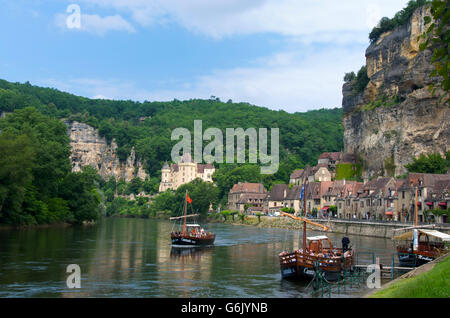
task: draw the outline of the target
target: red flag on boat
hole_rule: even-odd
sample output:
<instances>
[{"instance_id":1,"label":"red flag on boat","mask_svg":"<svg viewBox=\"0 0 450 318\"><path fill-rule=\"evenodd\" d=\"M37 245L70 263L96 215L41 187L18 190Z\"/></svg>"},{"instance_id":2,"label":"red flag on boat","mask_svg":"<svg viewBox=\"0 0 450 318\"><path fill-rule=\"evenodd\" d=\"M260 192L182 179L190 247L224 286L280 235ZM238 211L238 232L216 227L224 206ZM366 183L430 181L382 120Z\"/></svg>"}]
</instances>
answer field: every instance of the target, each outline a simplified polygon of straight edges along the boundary
<instances>
[{"instance_id":1,"label":"red flag on boat","mask_svg":"<svg viewBox=\"0 0 450 318\"><path fill-rule=\"evenodd\" d=\"M186 199L189 204L193 203L192 202L192 199L190 198L188 194L186 194Z\"/></svg>"}]
</instances>

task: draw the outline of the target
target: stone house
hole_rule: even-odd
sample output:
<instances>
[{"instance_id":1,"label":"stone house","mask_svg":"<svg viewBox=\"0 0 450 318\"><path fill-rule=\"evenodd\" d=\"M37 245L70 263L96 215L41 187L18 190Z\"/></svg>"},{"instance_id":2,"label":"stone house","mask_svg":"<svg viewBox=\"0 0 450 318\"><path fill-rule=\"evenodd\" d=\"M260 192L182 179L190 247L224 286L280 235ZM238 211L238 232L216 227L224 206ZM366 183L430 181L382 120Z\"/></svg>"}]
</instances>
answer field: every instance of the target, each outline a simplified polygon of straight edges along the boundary
<instances>
[{"instance_id":1,"label":"stone house","mask_svg":"<svg viewBox=\"0 0 450 318\"><path fill-rule=\"evenodd\" d=\"M267 195L267 191L264 187L262 183L251 183L243 182L245 183L238 182L240 183L234 185L230 190L228 196L228 204L227 208L230 210L236 210L241 212L241 213L245 211L245 205L250 205L249 212L255 212L264 210L265 199Z\"/></svg>"},{"instance_id":2,"label":"stone house","mask_svg":"<svg viewBox=\"0 0 450 318\"><path fill-rule=\"evenodd\" d=\"M339 193L335 200L338 212L338 218L344 218L349 219L356 215L358 209L358 205L357 201L358 193L364 185L362 182L348 182L348 180L343 188L341 193Z\"/></svg>"},{"instance_id":3,"label":"stone house","mask_svg":"<svg viewBox=\"0 0 450 318\"><path fill-rule=\"evenodd\" d=\"M358 203L358 209L356 217L359 219L368 219L381 220L393 218L396 207L396 182L394 178L390 177L380 177L366 183L358 193L358 197L353 201Z\"/></svg>"},{"instance_id":4,"label":"stone house","mask_svg":"<svg viewBox=\"0 0 450 318\"><path fill-rule=\"evenodd\" d=\"M281 209L286 207L285 204L285 198L286 198L289 191L289 186L285 184L275 184L272 188L268 193L265 202L265 211L268 213L281 212Z\"/></svg>"},{"instance_id":5,"label":"stone house","mask_svg":"<svg viewBox=\"0 0 450 318\"><path fill-rule=\"evenodd\" d=\"M415 204L416 188L417 190L417 210L418 222L422 222L426 221L426 211L439 208L441 209L445 209L449 206L446 198L448 198L448 183L450 179L450 174L435 174L413 173L409 173L401 186L398 190L398 206L401 220L406 221L410 221L414 220L415 212ZM446 217L442 217L439 219L446 221Z\"/></svg>"},{"instance_id":6,"label":"stone house","mask_svg":"<svg viewBox=\"0 0 450 318\"><path fill-rule=\"evenodd\" d=\"M295 186L283 184L275 184L267 195L265 202L265 211L268 213L281 212L281 209L286 208L294 209L296 213L303 210L302 202L300 199L302 186Z\"/></svg>"},{"instance_id":7,"label":"stone house","mask_svg":"<svg viewBox=\"0 0 450 318\"><path fill-rule=\"evenodd\" d=\"M164 192L169 189L174 190L178 189L182 185L190 182L198 178L206 182L213 182L212 176L215 171L214 165L208 164L199 164L194 162L189 154L185 154L181 159L178 164L172 164L169 166L167 162L166 162L161 170L161 181L159 189L159 192Z\"/></svg>"},{"instance_id":8,"label":"stone house","mask_svg":"<svg viewBox=\"0 0 450 318\"><path fill-rule=\"evenodd\" d=\"M294 170L292 174L290 176L290 180L289 184L296 185L303 185L305 181L305 170L303 169L299 169L301 170Z\"/></svg>"}]
</instances>

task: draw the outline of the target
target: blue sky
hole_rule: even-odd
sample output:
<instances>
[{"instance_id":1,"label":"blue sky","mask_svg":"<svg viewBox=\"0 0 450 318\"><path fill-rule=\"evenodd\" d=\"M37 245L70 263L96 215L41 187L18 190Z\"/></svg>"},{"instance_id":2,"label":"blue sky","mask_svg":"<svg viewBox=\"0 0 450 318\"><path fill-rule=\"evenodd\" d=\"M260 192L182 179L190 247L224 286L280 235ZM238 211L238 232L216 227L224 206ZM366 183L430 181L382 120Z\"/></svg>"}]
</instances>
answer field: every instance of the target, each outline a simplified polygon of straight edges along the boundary
<instances>
[{"instance_id":1,"label":"blue sky","mask_svg":"<svg viewBox=\"0 0 450 318\"><path fill-rule=\"evenodd\" d=\"M248 102L256 105L293 112L341 106L342 79L345 72L358 70L365 62L364 52L368 45L368 33L382 16L392 16L406 5L406 0L140 0L0 0L0 78L15 82L30 82L36 85L51 87L86 97L97 98L168 101L173 99L208 98L213 94L225 101L231 99L236 102ZM66 11L70 4L77 4L81 11L80 28L68 28L67 19L72 13Z\"/></svg>"}]
</instances>

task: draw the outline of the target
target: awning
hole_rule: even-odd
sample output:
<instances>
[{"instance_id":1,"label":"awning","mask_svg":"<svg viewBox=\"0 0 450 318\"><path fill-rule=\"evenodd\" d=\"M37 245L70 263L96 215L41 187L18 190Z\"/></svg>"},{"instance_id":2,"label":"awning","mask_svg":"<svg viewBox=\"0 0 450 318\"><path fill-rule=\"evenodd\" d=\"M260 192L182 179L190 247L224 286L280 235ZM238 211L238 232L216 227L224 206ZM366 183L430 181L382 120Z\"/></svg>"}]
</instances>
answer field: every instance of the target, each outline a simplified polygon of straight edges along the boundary
<instances>
[{"instance_id":1,"label":"awning","mask_svg":"<svg viewBox=\"0 0 450 318\"><path fill-rule=\"evenodd\" d=\"M325 240L329 238L326 236L316 236L314 237L307 237L307 240L313 241L318 240Z\"/></svg>"},{"instance_id":2,"label":"awning","mask_svg":"<svg viewBox=\"0 0 450 318\"><path fill-rule=\"evenodd\" d=\"M426 205L431 206L433 206L433 202L426 202Z\"/></svg>"},{"instance_id":3,"label":"awning","mask_svg":"<svg viewBox=\"0 0 450 318\"><path fill-rule=\"evenodd\" d=\"M393 212L391 211L386 211L386 215L392 216L393 214Z\"/></svg>"},{"instance_id":4,"label":"awning","mask_svg":"<svg viewBox=\"0 0 450 318\"><path fill-rule=\"evenodd\" d=\"M418 231L424 234L428 235L432 237L438 238L445 242L450 242L450 235L434 230L418 229ZM393 240L412 240L414 231L412 230L407 232L406 232L394 237Z\"/></svg>"},{"instance_id":5,"label":"awning","mask_svg":"<svg viewBox=\"0 0 450 318\"><path fill-rule=\"evenodd\" d=\"M445 202L439 202L438 205L444 207L448 206L447 205L447 203Z\"/></svg>"},{"instance_id":6,"label":"awning","mask_svg":"<svg viewBox=\"0 0 450 318\"><path fill-rule=\"evenodd\" d=\"M324 206L322 209L322 210L327 211L329 208L329 206Z\"/></svg>"}]
</instances>

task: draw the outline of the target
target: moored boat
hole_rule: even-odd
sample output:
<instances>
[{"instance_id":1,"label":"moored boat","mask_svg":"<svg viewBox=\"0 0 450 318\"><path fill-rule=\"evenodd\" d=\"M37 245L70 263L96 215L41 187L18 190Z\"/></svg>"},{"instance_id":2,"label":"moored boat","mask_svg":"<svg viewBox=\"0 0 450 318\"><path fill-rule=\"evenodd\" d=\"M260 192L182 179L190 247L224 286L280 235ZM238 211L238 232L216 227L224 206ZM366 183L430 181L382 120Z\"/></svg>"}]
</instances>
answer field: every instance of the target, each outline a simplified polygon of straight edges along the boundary
<instances>
[{"instance_id":1,"label":"moored boat","mask_svg":"<svg viewBox=\"0 0 450 318\"><path fill-rule=\"evenodd\" d=\"M343 249L333 247L332 243L327 236L306 237L306 223L315 226L320 227L326 231L329 229L325 226L313 222L305 218L297 217L282 212L282 215L304 222L303 227L303 248L292 252L283 252L279 254L280 263L280 267L282 278L313 278L320 269L327 280L338 280L341 276L344 270L352 271L354 252L352 248Z\"/></svg>"},{"instance_id":2,"label":"moored boat","mask_svg":"<svg viewBox=\"0 0 450 318\"><path fill-rule=\"evenodd\" d=\"M215 240L216 235L213 233L205 231L200 225L195 223L187 224L186 221L189 218L194 218L200 215L197 214L187 215L187 204L193 202L189 197L188 193L186 190L185 205L185 215L183 216L170 218L170 220L176 220L183 219L183 226L182 231L171 232L171 237L172 247L187 247L204 246L213 245Z\"/></svg>"},{"instance_id":3,"label":"moored boat","mask_svg":"<svg viewBox=\"0 0 450 318\"><path fill-rule=\"evenodd\" d=\"M428 228L431 226L418 226L417 222L418 214L417 208L418 190L416 187L415 204L415 219L413 227L394 230L395 231L407 231L407 232L394 236L393 239L397 244L397 253L400 264L400 266L409 267L413 267L420 266L434 260L442 255L446 254L449 250L448 246L450 242L450 235L434 230Z\"/></svg>"}]
</instances>

